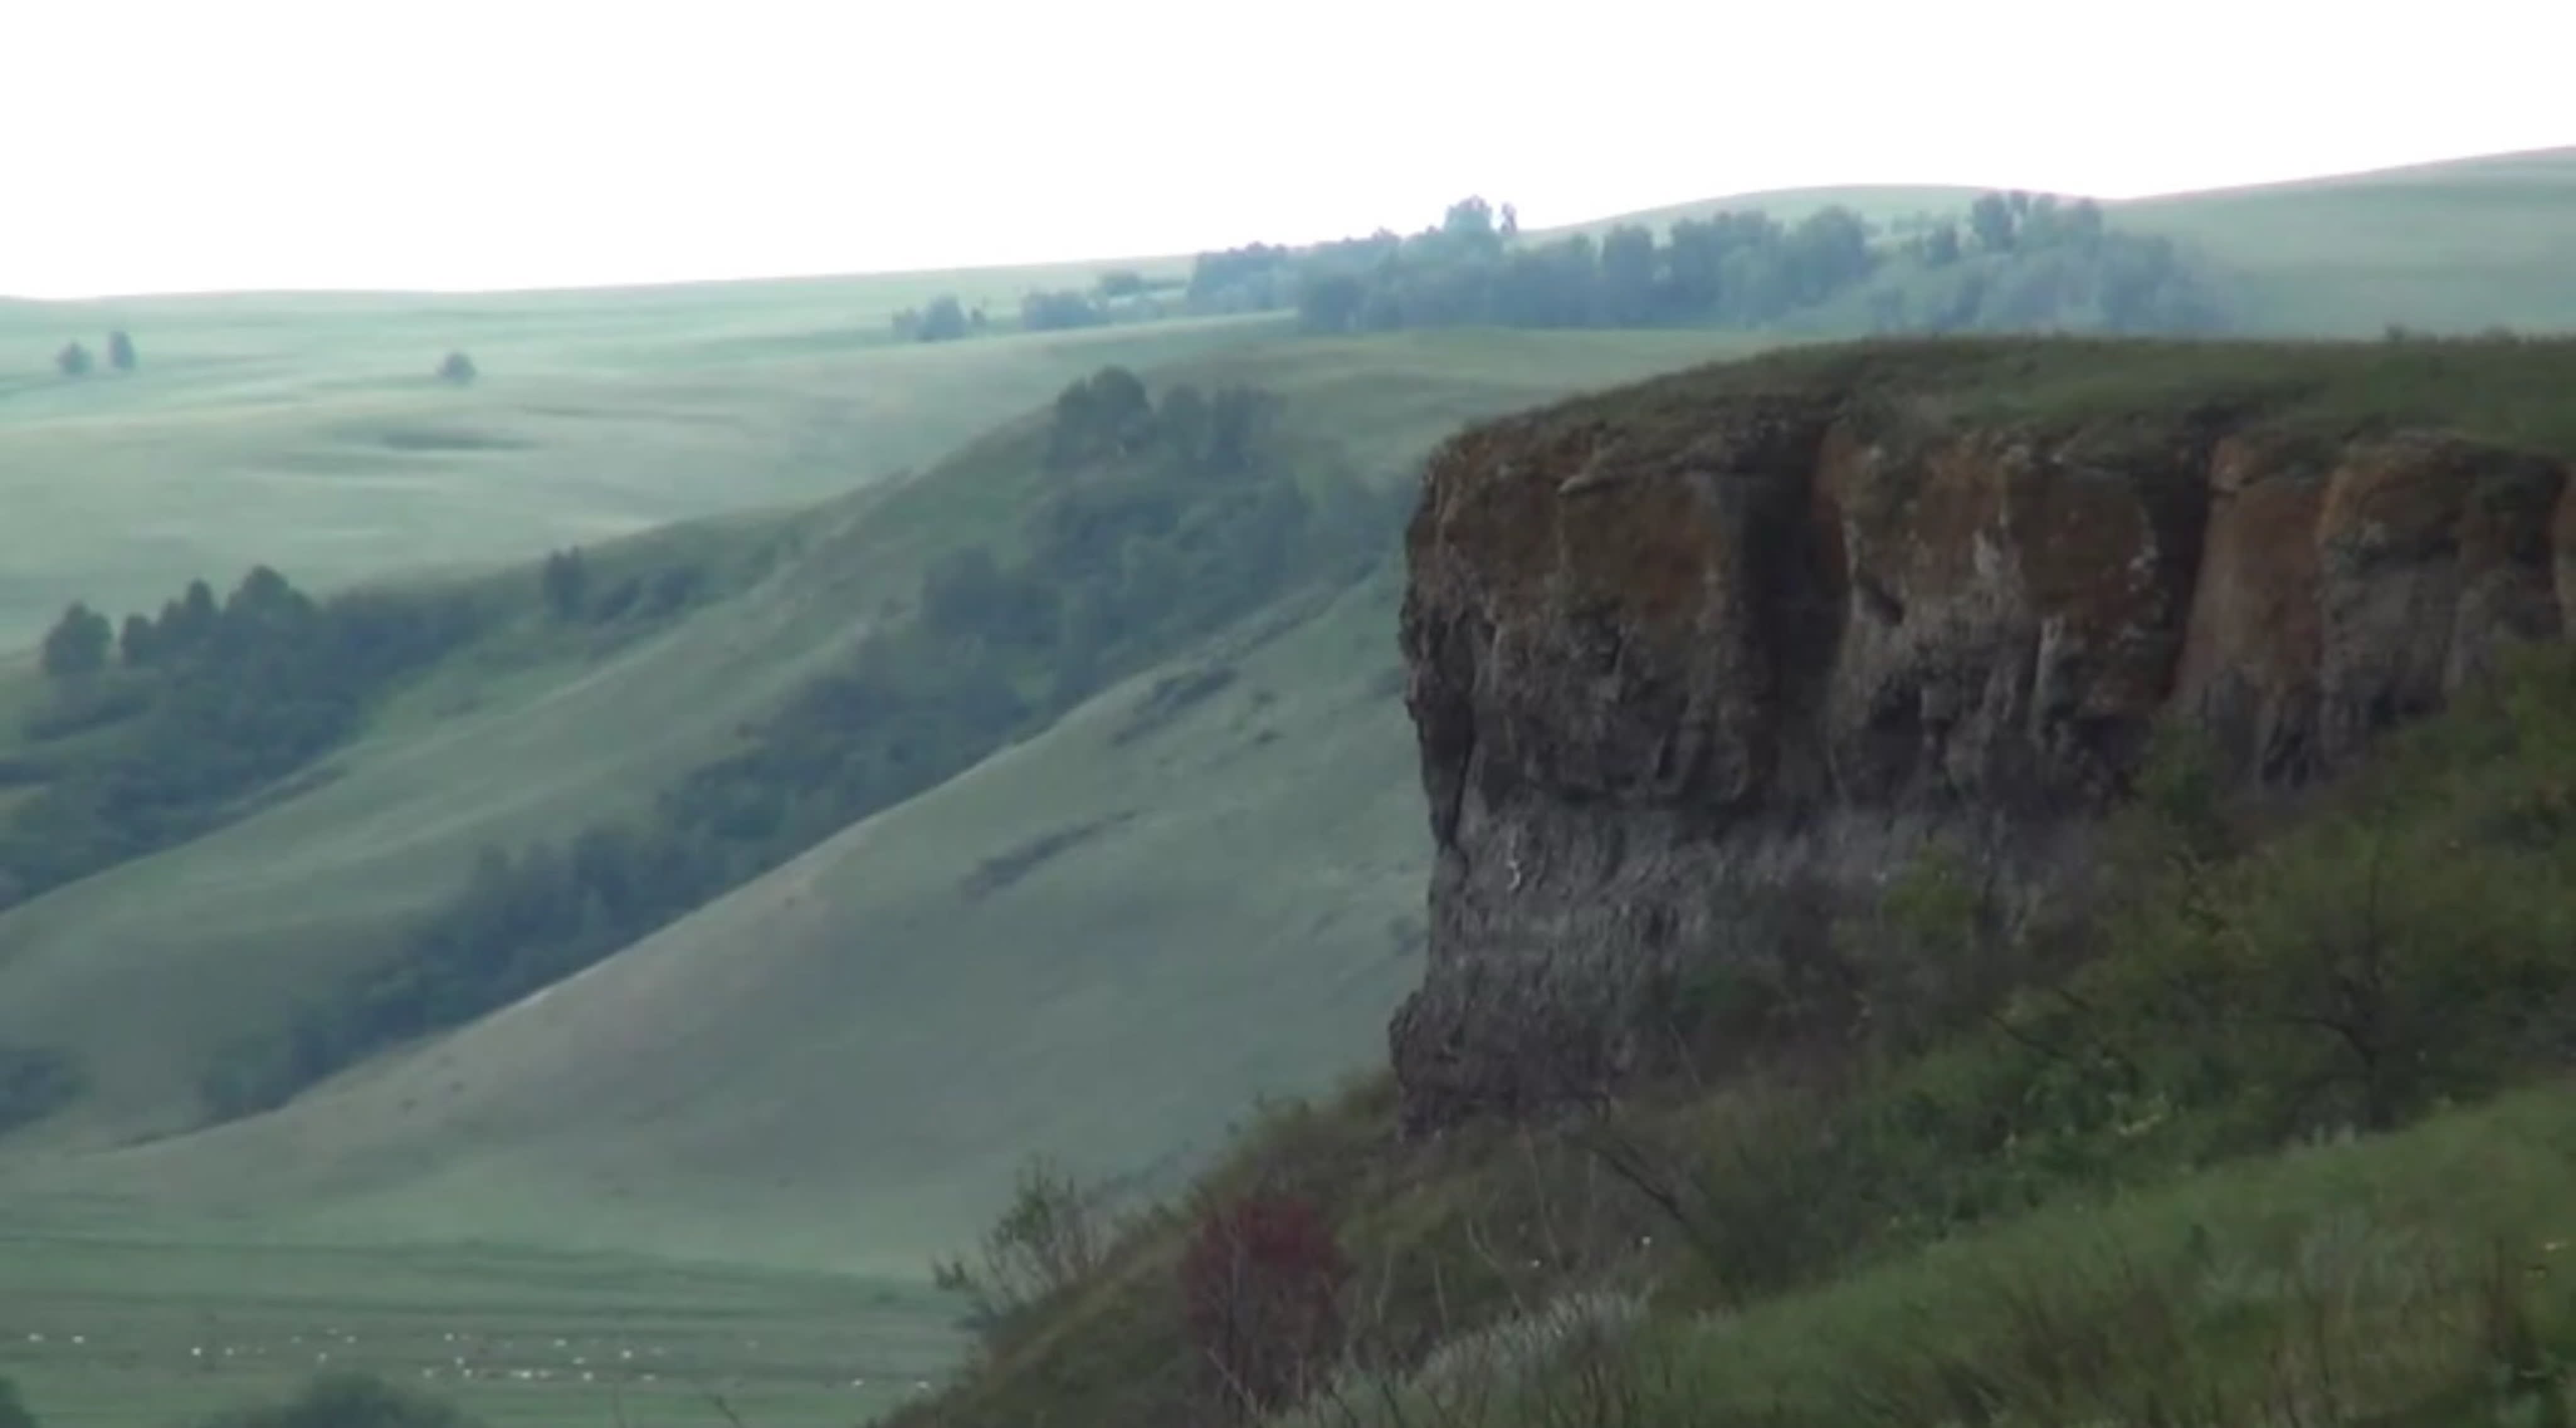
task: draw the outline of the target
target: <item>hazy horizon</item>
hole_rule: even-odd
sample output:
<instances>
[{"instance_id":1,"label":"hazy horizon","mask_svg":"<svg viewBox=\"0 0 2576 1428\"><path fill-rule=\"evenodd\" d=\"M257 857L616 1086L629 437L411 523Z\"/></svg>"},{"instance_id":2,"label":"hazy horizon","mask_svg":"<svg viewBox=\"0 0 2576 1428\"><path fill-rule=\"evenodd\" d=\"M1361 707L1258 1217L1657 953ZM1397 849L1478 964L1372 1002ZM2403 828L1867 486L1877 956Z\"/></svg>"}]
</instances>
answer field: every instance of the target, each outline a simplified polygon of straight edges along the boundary
<instances>
[{"instance_id":1,"label":"hazy horizon","mask_svg":"<svg viewBox=\"0 0 2576 1428\"><path fill-rule=\"evenodd\" d=\"M1139 257L1422 225L1467 192L1514 203L1533 228L1742 193L1823 186L1949 184L2031 188L2120 199L2374 170L2576 142L2549 71L2564 26L2490 0L2462 0L2428 25L2297 3L2186 2L2135 33L2069 35L2061 10L2010 0L1926 10L1894 4L1688 16L1625 0L1588 6L1564 26L1503 25L1465 6L1324 0L1257 30L1215 25L1178 0L1113 0L1081 10L988 3L896 14L749 0L661 15L580 0L452 0L434 10L272 0L205 7L172 0L104 14L56 6L15 21L13 40L37 62L0 94L0 123L29 136L12 169L23 221L0 256L0 294L45 299L256 291L477 291L605 287Z\"/></svg>"}]
</instances>

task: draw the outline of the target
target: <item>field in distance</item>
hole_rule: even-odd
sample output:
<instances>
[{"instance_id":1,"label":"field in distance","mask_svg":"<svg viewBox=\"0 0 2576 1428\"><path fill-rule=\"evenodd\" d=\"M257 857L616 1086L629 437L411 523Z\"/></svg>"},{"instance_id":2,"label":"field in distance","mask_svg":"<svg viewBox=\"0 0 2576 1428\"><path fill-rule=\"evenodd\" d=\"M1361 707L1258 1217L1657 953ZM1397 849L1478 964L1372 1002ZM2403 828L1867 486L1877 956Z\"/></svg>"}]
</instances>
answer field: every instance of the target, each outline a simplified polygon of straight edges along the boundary
<instances>
[{"instance_id":1,"label":"field in distance","mask_svg":"<svg viewBox=\"0 0 2576 1428\"><path fill-rule=\"evenodd\" d=\"M0 1304L0 1360L41 1422L61 1428L158 1428L230 1405L283 1399L317 1371L360 1370L450 1398L497 1428L582 1421L662 1428L722 1421L714 1396L750 1423L858 1422L917 1393L955 1360L954 1306L915 1283L512 1250L316 1249L237 1242L125 1238L58 1240L0 1237L10 1294Z\"/></svg>"}]
</instances>

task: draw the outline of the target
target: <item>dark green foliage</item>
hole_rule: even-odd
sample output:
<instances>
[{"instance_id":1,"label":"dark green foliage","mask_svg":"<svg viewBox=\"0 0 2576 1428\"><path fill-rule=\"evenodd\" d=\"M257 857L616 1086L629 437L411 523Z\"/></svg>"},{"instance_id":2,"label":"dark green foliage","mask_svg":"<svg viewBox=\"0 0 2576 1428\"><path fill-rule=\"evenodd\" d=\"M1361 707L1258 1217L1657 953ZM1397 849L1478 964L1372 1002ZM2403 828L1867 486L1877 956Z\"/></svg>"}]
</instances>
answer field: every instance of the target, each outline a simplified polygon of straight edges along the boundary
<instances>
[{"instance_id":1,"label":"dark green foliage","mask_svg":"<svg viewBox=\"0 0 2576 1428\"><path fill-rule=\"evenodd\" d=\"M238 801L303 764L355 731L371 701L402 676L436 659L472 633L481 615L460 596L366 593L316 602L264 567L253 570L219 609L202 581L152 619L129 617L122 640L125 668L103 669L108 621L78 606L78 663L65 669L92 677L62 682L26 719L29 771L40 790L0 820L0 883L20 899L203 832L233 816Z\"/></svg>"},{"instance_id":2,"label":"dark green foliage","mask_svg":"<svg viewBox=\"0 0 2576 1428\"><path fill-rule=\"evenodd\" d=\"M109 334L107 346L109 364L119 372L131 372L136 368L138 361L135 347L129 334L121 328Z\"/></svg>"},{"instance_id":3,"label":"dark green foliage","mask_svg":"<svg viewBox=\"0 0 2576 1428\"><path fill-rule=\"evenodd\" d=\"M478 1422L449 1401L400 1386L371 1373L350 1371L317 1375L292 1397L279 1403L232 1409L198 1420L197 1428L475 1428Z\"/></svg>"},{"instance_id":4,"label":"dark green foliage","mask_svg":"<svg viewBox=\"0 0 2576 1428\"><path fill-rule=\"evenodd\" d=\"M86 376L94 370L95 360L93 355L85 345L74 340L58 351L55 361L59 370L64 377L77 378Z\"/></svg>"},{"instance_id":5,"label":"dark green foliage","mask_svg":"<svg viewBox=\"0 0 2576 1428\"><path fill-rule=\"evenodd\" d=\"M41 650L41 667L50 678L65 679L91 674L103 668L116 633L107 617L89 609L85 603L75 601L44 637Z\"/></svg>"},{"instance_id":6,"label":"dark green foliage","mask_svg":"<svg viewBox=\"0 0 2576 1428\"><path fill-rule=\"evenodd\" d=\"M2062 207L2048 196L1988 194L1967 215L1976 250L1965 254L1957 223L1943 222L1898 244L1877 244L1870 226L1846 208L1830 207L1790 224L1760 212L1727 212L1675 222L1662 237L1636 224L1540 243L1521 240L1508 204L1502 222L1481 198L1454 204L1438 226L1404 238L1388 232L1296 250L1263 245L1200 255L1185 295L1192 311L1215 312L1295 307L1308 330L1334 332L1484 324L1525 327L1866 326L1872 330L1934 332L2062 327L2127 332L2212 330L2221 316L2201 274L2166 240L2112 232L2090 200Z\"/></svg>"},{"instance_id":7,"label":"dark green foliage","mask_svg":"<svg viewBox=\"0 0 2576 1428\"><path fill-rule=\"evenodd\" d=\"M0 1428L38 1428L38 1420L23 1402L13 1381L5 1377L0 1377Z\"/></svg>"},{"instance_id":8,"label":"dark green foliage","mask_svg":"<svg viewBox=\"0 0 2576 1428\"><path fill-rule=\"evenodd\" d=\"M942 294L935 298L923 309L905 309L891 317L891 324L897 339L904 341L935 342L955 340L984 325L984 315L979 307L971 316L954 294Z\"/></svg>"},{"instance_id":9,"label":"dark green foliage","mask_svg":"<svg viewBox=\"0 0 2576 1428\"><path fill-rule=\"evenodd\" d=\"M1390 552L1411 491L1370 492L1340 474L1300 477L1268 392L1168 388L1158 401L1132 372L1109 367L1066 388L1033 462L1047 469L1047 485L1007 544L958 546L928 563L908 618L882 624L842 668L811 682L747 735L739 748L665 787L646 816L592 828L565 845L484 851L459 895L421 922L382 971L319 999L285 1041L241 1047L204 1086L209 1103L225 1114L265 1107L386 1044L458 1024L576 972L846 827L957 775L1011 740L1036 732L1089 695L1302 584L1344 584Z\"/></svg>"},{"instance_id":10,"label":"dark green foliage","mask_svg":"<svg viewBox=\"0 0 2576 1428\"><path fill-rule=\"evenodd\" d=\"M550 552L543 565L540 580L541 592L546 606L559 619L569 620L578 617L584 609L588 588L588 573L581 551L576 548Z\"/></svg>"},{"instance_id":11,"label":"dark green foliage","mask_svg":"<svg viewBox=\"0 0 2576 1428\"><path fill-rule=\"evenodd\" d=\"M479 372L471 357L462 350L449 352L441 362L436 373L439 379L452 385L463 386L470 385L477 379Z\"/></svg>"}]
</instances>

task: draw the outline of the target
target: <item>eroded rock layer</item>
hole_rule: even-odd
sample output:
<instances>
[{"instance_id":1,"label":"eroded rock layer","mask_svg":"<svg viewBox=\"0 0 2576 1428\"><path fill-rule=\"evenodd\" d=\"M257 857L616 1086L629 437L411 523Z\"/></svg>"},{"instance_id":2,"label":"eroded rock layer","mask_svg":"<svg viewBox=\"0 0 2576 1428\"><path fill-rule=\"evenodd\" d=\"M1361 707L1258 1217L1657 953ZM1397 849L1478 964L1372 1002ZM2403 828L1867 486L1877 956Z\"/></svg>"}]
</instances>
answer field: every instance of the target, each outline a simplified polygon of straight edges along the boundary
<instances>
[{"instance_id":1,"label":"eroded rock layer","mask_svg":"<svg viewBox=\"0 0 2576 1428\"><path fill-rule=\"evenodd\" d=\"M1434 456L1412 528L1402 637L1437 850L1427 977L1390 1029L1408 1122L1417 1128L1599 1095L1656 1066L1652 1011L1694 962L1800 934L1798 920L1868 892L1930 837L1975 823L2029 876L2046 876L2134 771L2154 721L2170 712L2199 722L2243 779L2295 784L2349 767L2375 732L2436 707L2506 641L2558 638L2576 595L2576 507L2560 460L2438 429L2357 431L2284 421L2276 399L2089 399L2035 412L1966 400L1917 352L1895 372L1866 354L1690 375L1467 431Z\"/></svg>"}]
</instances>

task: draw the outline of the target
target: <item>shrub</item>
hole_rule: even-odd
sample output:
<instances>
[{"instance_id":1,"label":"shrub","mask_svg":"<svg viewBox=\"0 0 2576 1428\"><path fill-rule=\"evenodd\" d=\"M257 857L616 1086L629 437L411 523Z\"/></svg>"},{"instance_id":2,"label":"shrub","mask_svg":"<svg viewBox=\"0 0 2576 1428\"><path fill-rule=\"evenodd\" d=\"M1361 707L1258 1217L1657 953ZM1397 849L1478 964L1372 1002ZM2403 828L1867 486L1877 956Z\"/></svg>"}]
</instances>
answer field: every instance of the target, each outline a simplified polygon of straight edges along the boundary
<instances>
[{"instance_id":1,"label":"shrub","mask_svg":"<svg viewBox=\"0 0 2576 1428\"><path fill-rule=\"evenodd\" d=\"M1330 1226L1311 1202L1281 1195L1253 1195L1211 1209L1203 1215L1178 1268L1189 1343L1211 1384L1211 1397L1229 1413L1246 1418L1296 1403L1336 1360L1341 1342L1340 1292L1350 1270Z\"/></svg>"},{"instance_id":2,"label":"shrub","mask_svg":"<svg viewBox=\"0 0 2576 1428\"><path fill-rule=\"evenodd\" d=\"M972 1326L990 1336L1003 1330L1024 1311L1077 1285L1099 1267L1116 1235L1099 1193L1042 1157L1023 1166L1012 1204L982 1238L976 1264L961 1257L934 1264L934 1280L940 1288L969 1297Z\"/></svg>"}]
</instances>

